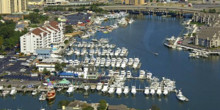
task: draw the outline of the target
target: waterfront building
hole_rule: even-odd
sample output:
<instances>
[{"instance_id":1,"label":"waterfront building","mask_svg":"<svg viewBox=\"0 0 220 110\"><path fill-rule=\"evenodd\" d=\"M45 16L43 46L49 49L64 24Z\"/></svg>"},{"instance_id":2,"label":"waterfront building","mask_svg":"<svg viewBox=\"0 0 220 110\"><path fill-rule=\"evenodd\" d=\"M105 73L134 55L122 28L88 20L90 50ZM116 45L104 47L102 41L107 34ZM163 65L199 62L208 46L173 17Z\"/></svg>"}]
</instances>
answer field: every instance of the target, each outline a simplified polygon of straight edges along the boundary
<instances>
[{"instance_id":1,"label":"waterfront building","mask_svg":"<svg viewBox=\"0 0 220 110\"><path fill-rule=\"evenodd\" d=\"M197 22L207 24L209 24L217 19L219 15L218 14L214 14L206 13L208 14L204 13L194 13L192 20L193 22Z\"/></svg>"},{"instance_id":2,"label":"waterfront building","mask_svg":"<svg viewBox=\"0 0 220 110\"><path fill-rule=\"evenodd\" d=\"M220 27L204 27L206 28L202 28L193 39L195 45L201 46L207 48L212 48L219 47L220 45Z\"/></svg>"},{"instance_id":3,"label":"waterfront building","mask_svg":"<svg viewBox=\"0 0 220 110\"><path fill-rule=\"evenodd\" d=\"M28 3L28 5L44 5L45 1L44 3L44 0L29 0Z\"/></svg>"},{"instance_id":4,"label":"waterfront building","mask_svg":"<svg viewBox=\"0 0 220 110\"><path fill-rule=\"evenodd\" d=\"M145 4L145 0L121 0L121 3L127 5L144 5Z\"/></svg>"},{"instance_id":5,"label":"waterfront building","mask_svg":"<svg viewBox=\"0 0 220 110\"><path fill-rule=\"evenodd\" d=\"M37 67L39 72L43 72L44 69L46 69L46 70L51 72L55 71L55 64L53 63L36 63L36 67Z\"/></svg>"},{"instance_id":6,"label":"waterfront building","mask_svg":"<svg viewBox=\"0 0 220 110\"><path fill-rule=\"evenodd\" d=\"M60 45L63 41L64 39L63 28L63 24L61 23L55 22L57 21L53 21L51 22L46 22L44 26L36 28L24 35L20 37L20 52L26 54L36 54L36 49L45 48L52 48L52 47Z\"/></svg>"},{"instance_id":7,"label":"waterfront building","mask_svg":"<svg viewBox=\"0 0 220 110\"><path fill-rule=\"evenodd\" d=\"M6 14L17 13L21 13L26 11L27 7L27 0L0 0L0 14Z\"/></svg>"}]
</instances>

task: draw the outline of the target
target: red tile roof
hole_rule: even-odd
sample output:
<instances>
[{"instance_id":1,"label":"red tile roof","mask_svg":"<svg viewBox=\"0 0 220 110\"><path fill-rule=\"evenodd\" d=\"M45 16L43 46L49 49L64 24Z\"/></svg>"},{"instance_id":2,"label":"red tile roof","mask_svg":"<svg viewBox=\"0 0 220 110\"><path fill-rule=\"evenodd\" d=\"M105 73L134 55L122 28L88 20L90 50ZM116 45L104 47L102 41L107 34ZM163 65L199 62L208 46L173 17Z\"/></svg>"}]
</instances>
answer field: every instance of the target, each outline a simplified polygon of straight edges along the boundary
<instances>
[{"instance_id":1,"label":"red tile roof","mask_svg":"<svg viewBox=\"0 0 220 110\"><path fill-rule=\"evenodd\" d=\"M31 32L36 35L40 35L40 33L44 32L38 28L35 29Z\"/></svg>"},{"instance_id":2,"label":"red tile roof","mask_svg":"<svg viewBox=\"0 0 220 110\"><path fill-rule=\"evenodd\" d=\"M49 24L49 26L46 26L42 27L44 26L34 29L32 32L33 34L41 36L39 35L43 32L44 34L44 35L48 34L46 32L47 32L51 32L46 28L48 28L57 32L58 32L59 28L58 25L59 23L55 21L51 21ZM44 31L46 31L45 33Z\"/></svg>"},{"instance_id":3,"label":"red tile roof","mask_svg":"<svg viewBox=\"0 0 220 110\"><path fill-rule=\"evenodd\" d=\"M49 24L56 29L59 29L58 25L59 23L55 21L51 21Z\"/></svg>"}]
</instances>

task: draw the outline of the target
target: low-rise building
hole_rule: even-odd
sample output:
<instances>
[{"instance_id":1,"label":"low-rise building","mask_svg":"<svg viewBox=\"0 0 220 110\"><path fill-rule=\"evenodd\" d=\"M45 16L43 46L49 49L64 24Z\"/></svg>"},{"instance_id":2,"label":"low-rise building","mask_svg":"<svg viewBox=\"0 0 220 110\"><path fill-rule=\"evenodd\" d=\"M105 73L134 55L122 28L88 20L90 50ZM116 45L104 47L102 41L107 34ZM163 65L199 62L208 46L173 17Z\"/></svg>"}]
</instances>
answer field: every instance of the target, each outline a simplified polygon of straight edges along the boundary
<instances>
[{"instance_id":1,"label":"low-rise building","mask_svg":"<svg viewBox=\"0 0 220 110\"><path fill-rule=\"evenodd\" d=\"M36 54L36 49L45 48L51 48L55 45L59 45L63 42L64 38L63 29L63 24L55 21L50 21L52 22L47 22L44 26L36 28L24 35L20 37L20 52L26 54Z\"/></svg>"},{"instance_id":2,"label":"low-rise building","mask_svg":"<svg viewBox=\"0 0 220 110\"><path fill-rule=\"evenodd\" d=\"M2 19L7 20L11 20L15 22L16 22L20 20L24 19L23 15L7 15L2 17L4 18Z\"/></svg>"},{"instance_id":3,"label":"low-rise building","mask_svg":"<svg viewBox=\"0 0 220 110\"><path fill-rule=\"evenodd\" d=\"M28 3L28 5L44 5L45 1L44 3L44 0L29 0Z\"/></svg>"},{"instance_id":4,"label":"low-rise building","mask_svg":"<svg viewBox=\"0 0 220 110\"><path fill-rule=\"evenodd\" d=\"M201 29L197 34L195 38L194 36L194 41L193 39L195 45L196 45L208 48L212 48L219 47L220 45L220 27L208 27Z\"/></svg>"}]
</instances>

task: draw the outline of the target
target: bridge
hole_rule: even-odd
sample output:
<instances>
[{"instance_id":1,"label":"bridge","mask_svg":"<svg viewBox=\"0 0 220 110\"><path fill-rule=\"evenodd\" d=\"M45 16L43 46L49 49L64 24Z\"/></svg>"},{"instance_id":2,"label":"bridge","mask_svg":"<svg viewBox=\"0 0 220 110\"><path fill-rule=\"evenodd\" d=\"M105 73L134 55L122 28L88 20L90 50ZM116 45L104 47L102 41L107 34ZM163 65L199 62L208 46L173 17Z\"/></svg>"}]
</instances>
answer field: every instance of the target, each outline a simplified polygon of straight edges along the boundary
<instances>
[{"instance_id":1,"label":"bridge","mask_svg":"<svg viewBox=\"0 0 220 110\"><path fill-rule=\"evenodd\" d=\"M117 5L113 6L101 6L99 7L105 10L112 11L132 11L147 12L164 12L166 13L171 12L175 12L183 14L184 13L193 13L202 11L202 9L200 8L184 7L177 7L161 6L142 6L126 5Z\"/></svg>"}]
</instances>

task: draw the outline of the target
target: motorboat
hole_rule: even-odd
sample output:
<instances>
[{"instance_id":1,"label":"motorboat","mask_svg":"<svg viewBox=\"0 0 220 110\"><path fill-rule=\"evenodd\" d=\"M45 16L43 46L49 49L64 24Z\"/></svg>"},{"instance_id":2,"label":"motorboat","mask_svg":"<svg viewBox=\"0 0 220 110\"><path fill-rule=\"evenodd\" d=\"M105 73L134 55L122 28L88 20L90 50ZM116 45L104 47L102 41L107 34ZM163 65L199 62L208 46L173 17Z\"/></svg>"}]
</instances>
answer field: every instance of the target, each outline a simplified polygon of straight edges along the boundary
<instances>
[{"instance_id":1,"label":"motorboat","mask_svg":"<svg viewBox=\"0 0 220 110\"><path fill-rule=\"evenodd\" d=\"M36 89L32 91L32 95L35 96L37 94L37 90Z\"/></svg>"},{"instance_id":2,"label":"motorboat","mask_svg":"<svg viewBox=\"0 0 220 110\"><path fill-rule=\"evenodd\" d=\"M15 95L17 92L16 87L12 87L11 92L10 90L10 95Z\"/></svg>"},{"instance_id":3,"label":"motorboat","mask_svg":"<svg viewBox=\"0 0 220 110\"><path fill-rule=\"evenodd\" d=\"M134 58L129 58L128 63L129 67L130 66L132 65L134 60L132 59Z\"/></svg>"},{"instance_id":4,"label":"motorboat","mask_svg":"<svg viewBox=\"0 0 220 110\"><path fill-rule=\"evenodd\" d=\"M103 94L104 93L108 91L108 83L105 83L102 89Z\"/></svg>"},{"instance_id":5,"label":"motorboat","mask_svg":"<svg viewBox=\"0 0 220 110\"><path fill-rule=\"evenodd\" d=\"M185 101L189 101L189 99L184 96L181 91L180 89L176 94L177 99L184 102Z\"/></svg>"},{"instance_id":6,"label":"motorboat","mask_svg":"<svg viewBox=\"0 0 220 110\"><path fill-rule=\"evenodd\" d=\"M129 93L129 88L130 87L126 86L125 85L123 93L126 95Z\"/></svg>"},{"instance_id":7,"label":"motorboat","mask_svg":"<svg viewBox=\"0 0 220 110\"><path fill-rule=\"evenodd\" d=\"M139 58L134 58L133 68L136 69L138 68L140 62Z\"/></svg>"},{"instance_id":8,"label":"motorboat","mask_svg":"<svg viewBox=\"0 0 220 110\"><path fill-rule=\"evenodd\" d=\"M108 92L109 94L113 94L115 91L115 86L113 85L111 85Z\"/></svg>"},{"instance_id":9,"label":"motorboat","mask_svg":"<svg viewBox=\"0 0 220 110\"><path fill-rule=\"evenodd\" d=\"M149 87L145 87L144 93L145 95L149 95L150 92Z\"/></svg>"},{"instance_id":10,"label":"motorboat","mask_svg":"<svg viewBox=\"0 0 220 110\"><path fill-rule=\"evenodd\" d=\"M2 93L3 97L4 97L10 93L10 91L4 90Z\"/></svg>"},{"instance_id":11,"label":"motorboat","mask_svg":"<svg viewBox=\"0 0 220 110\"><path fill-rule=\"evenodd\" d=\"M90 88L90 86L89 85L85 85L84 88L87 92Z\"/></svg>"},{"instance_id":12,"label":"motorboat","mask_svg":"<svg viewBox=\"0 0 220 110\"><path fill-rule=\"evenodd\" d=\"M71 85L69 85L69 87L67 91L67 93L72 94L70 93L74 92L74 87L71 83Z\"/></svg>"},{"instance_id":13,"label":"motorboat","mask_svg":"<svg viewBox=\"0 0 220 110\"><path fill-rule=\"evenodd\" d=\"M132 78L132 75L131 71L127 71L127 78Z\"/></svg>"},{"instance_id":14,"label":"motorboat","mask_svg":"<svg viewBox=\"0 0 220 110\"><path fill-rule=\"evenodd\" d=\"M153 95L155 94L155 89L153 88L150 89L150 94Z\"/></svg>"},{"instance_id":15,"label":"motorboat","mask_svg":"<svg viewBox=\"0 0 220 110\"><path fill-rule=\"evenodd\" d=\"M103 84L100 82L97 84L96 90L97 88L98 91L102 89Z\"/></svg>"},{"instance_id":16,"label":"motorboat","mask_svg":"<svg viewBox=\"0 0 220 110\"><path fill-rule=\"evenodd\" d=\"M136 87L134 86L132 86L131 91L132 94L135 95L137 91L136 92Z\"/></svg>"},{"instance_id":17,"label":"motorboat","mask_svg":"<svg viewBox=\"0 0 220 110\"><path fill-rule=\"evenodd\" d=\"M117 95L121 95L122 91L122 87L117 87L116 92Z\"/></svg>"},{"instance_id":18,"label":"motorboat","mask_svg":"<svg viewBox=\"0 0 220 110\"><path fill-rule=\"evenodd\" d=\"M3 90L4 87L2 86L0 86L0 90Z\"/></svg>"},{"instance_id":19,"label":"motorboat","mask_svg":"<svg viewBox=\"0 0 220 110\"><path fill-rule=\"evenodd\" d=\"M163 94L164 95L166 96L169 92L167 89L167 87L164 87Z\"/></svg>"},{"instance_id":20,"label":"motorboat","mask_svg":"<svg viewBox=\"0 0 220 110\"><path fill-rule=\"evenodd\" d=\"M45 92L42 92L39 98L40 101L46 100L46 96Z\"/></svg>"},{"instance_id":21,"label":"motorboat","mask_svg":"<svg viewBox=\"0 0 220 110\"><path fill-rule=\"evenodd\" d=\"M147 73L146 78L150 80L152 79L152 73L148 72Z\"/></svg>"},{"instance_id":22,"label":"motorboat","mask_svg":"<svg viewBox=\"0 0 220 110\"><path fill-rule=\"evenodd\" d=\"M56 94L56 93L55 89L51 89L53 90L49 90L47 93L46 98L49 100L51 100L55 98Z\"/></svg>"},{"instance_id":23,"label":"motorboat","mask_svg":"<svg viewBox=\"0 0 220 110\"><path fill-rule=\"evenodd\" d=\"M162 93L161 87L158 87L157 90L157 94L159 97Z\"/></svg>"},{"instance_id":24,"label":"motorboat","mask_svg":"<svg viewBox=\"0 0 220 110\"><path fill-rule=\"evenodd\" d=\"M141 79L145 78L145 71L144 70L140 70L139 77Z\"/></svg>"}]
</instances>

